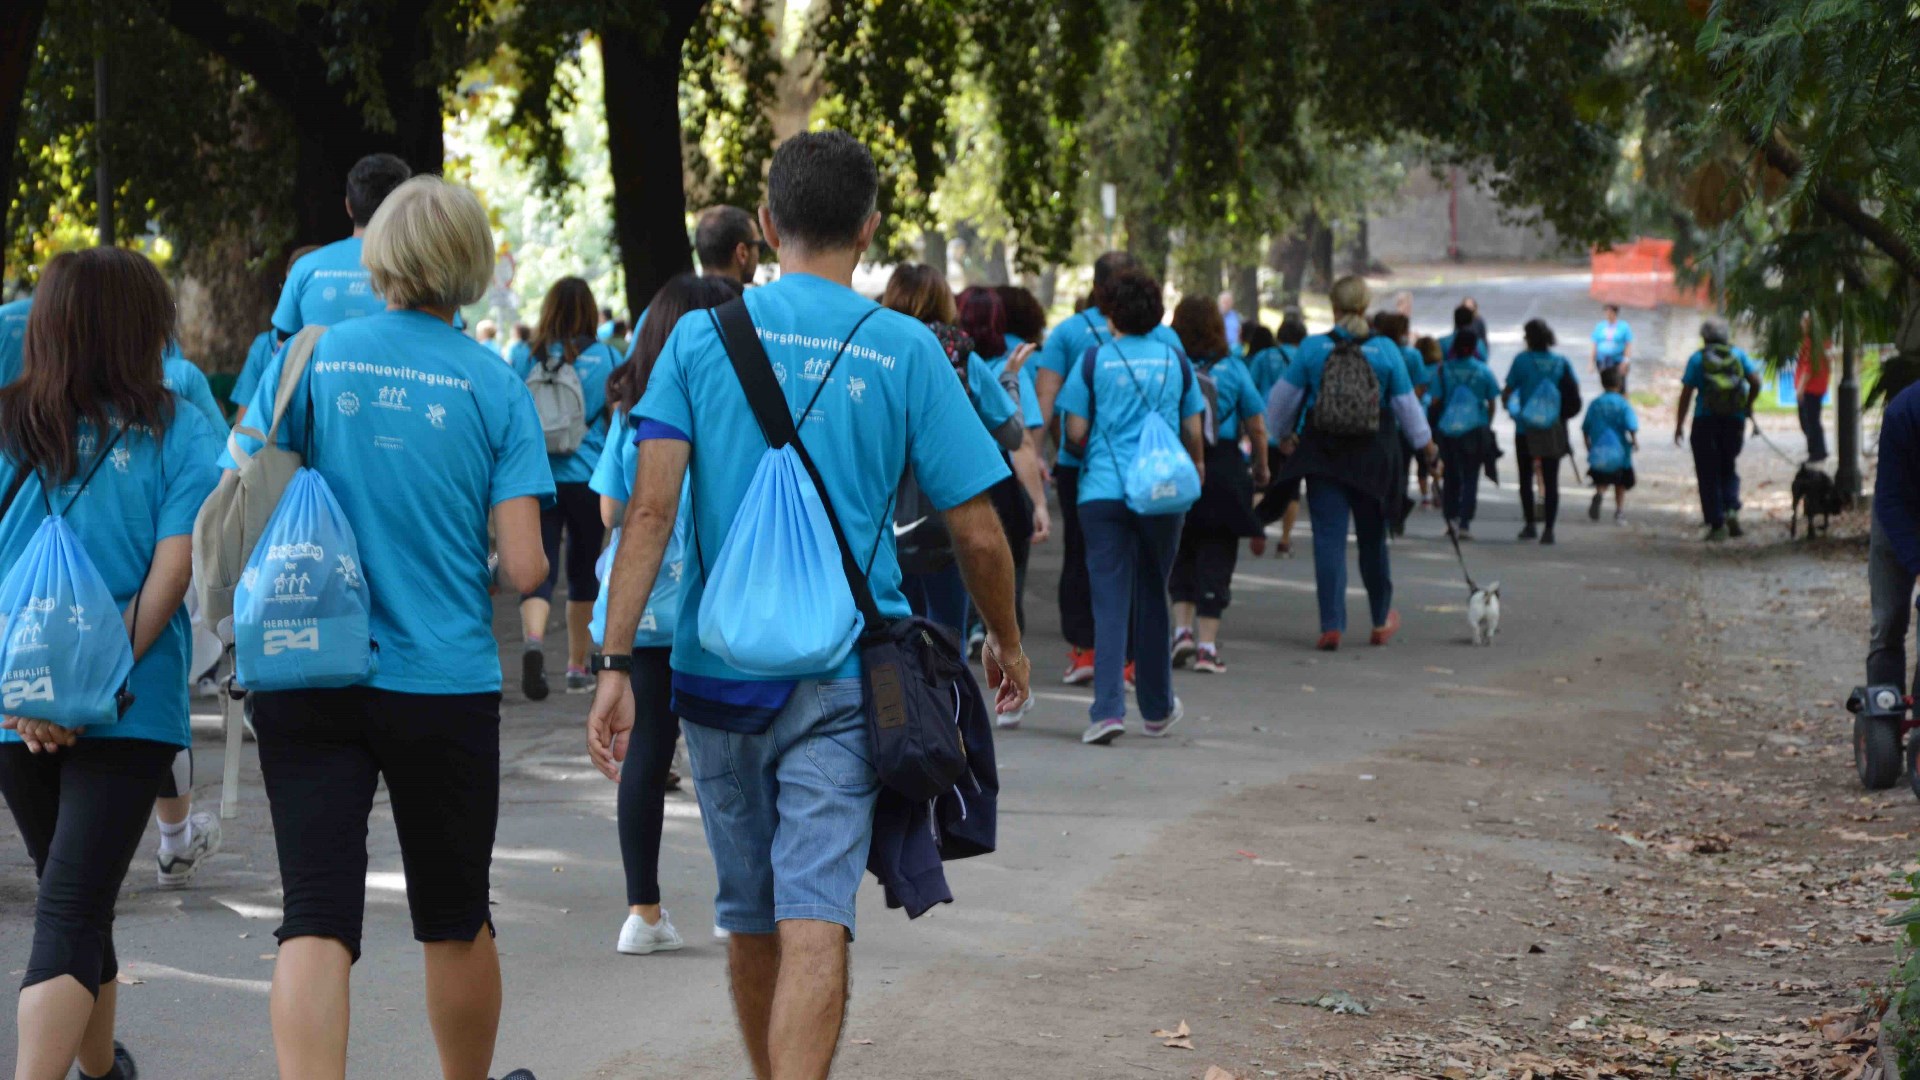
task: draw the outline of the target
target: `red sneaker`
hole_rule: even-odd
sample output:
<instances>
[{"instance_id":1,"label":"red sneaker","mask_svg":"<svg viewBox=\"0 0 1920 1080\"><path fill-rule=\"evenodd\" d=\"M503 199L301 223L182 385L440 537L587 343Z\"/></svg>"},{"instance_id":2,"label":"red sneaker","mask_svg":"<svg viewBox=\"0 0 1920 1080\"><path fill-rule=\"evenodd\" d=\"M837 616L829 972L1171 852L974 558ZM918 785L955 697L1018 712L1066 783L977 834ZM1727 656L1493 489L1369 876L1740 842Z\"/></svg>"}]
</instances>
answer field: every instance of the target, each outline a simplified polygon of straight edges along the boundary
<instances>
[{"instance_id":1,"label":"red sneaker","mask_svg":"<svg viewBox=\"0 0 1920 1080\"><path fill-rule=\"evenodd\" d=\"M1123 675L1125 686L1130 692L1136 688L1136 667L1135 662L1130 661L1125 665Z\"/></svg>"},{"instance_id":2,"label":"red sneaker","mask_svg":"<svg viewBox=\"0 0 1920 1080\"><path fill-rule=\"evenodd\" d=\"M1068 664L1062 682L1068 685L1084 685L1091 682L1094 676L1094 654L1092 650L1071 649Z\"/></svg>"},{"instance_id":3,"label":"red sneaker","mask_svg":"<svg viewBox=\"0 0 1920 1080\"><path fill-rule=\"evenodd\" d=\"M1399 613L1395 610L1390 612L1385 625L1372 630L1370 641L1373 646L1382 646L1387 644L1397 632L1401 625L1401 619Z\"/></svg>"},{"instance_id":4,"label":"red sneaker","mask_svg":"<svg viewBox=\"0 0 1920 1080\"><path fill-rule=\"evenodd\" d=\"M1337 651L1341 642L1341 631L1326 631L1321 634L1315 646L1319 651Z\"/></svg>"}]
</instances>

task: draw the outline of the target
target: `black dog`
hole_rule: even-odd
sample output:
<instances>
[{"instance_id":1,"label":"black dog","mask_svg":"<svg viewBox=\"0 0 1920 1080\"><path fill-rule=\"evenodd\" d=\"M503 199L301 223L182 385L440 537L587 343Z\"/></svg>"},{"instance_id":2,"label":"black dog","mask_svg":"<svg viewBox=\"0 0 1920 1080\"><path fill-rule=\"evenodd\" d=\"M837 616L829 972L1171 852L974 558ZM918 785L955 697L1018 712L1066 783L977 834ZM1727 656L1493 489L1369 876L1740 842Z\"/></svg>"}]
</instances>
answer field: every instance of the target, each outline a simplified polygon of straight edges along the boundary
<instances>
[{"instance_id":1,"label":"black dog","mask_svg":"<svg viewBox=\"0 0 1920 1080\"><path fill-rule=\"evenodd\" d=\"M1803 464L1796 473L1791 489L1792 507L1790 518L1790 537L1797 535L1797 520L1803 513L1809 523L1809 539L1816 534L1814 519L1817 514L1822 520L1818 528L1822 530L1829 528L1831 516L1842 509L1839 493L1831 475L1810 464Z\"/></svg>"}]
</instances>

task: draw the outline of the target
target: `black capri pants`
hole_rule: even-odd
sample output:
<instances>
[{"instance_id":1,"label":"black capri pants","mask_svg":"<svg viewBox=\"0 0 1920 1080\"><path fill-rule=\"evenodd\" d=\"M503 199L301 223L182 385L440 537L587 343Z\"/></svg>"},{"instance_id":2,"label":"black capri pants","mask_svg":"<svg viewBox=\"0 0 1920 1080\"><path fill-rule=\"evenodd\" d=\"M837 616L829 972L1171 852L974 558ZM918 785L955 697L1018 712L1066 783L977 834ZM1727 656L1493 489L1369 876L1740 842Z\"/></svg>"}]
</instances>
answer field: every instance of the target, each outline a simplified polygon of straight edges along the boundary
<instances>
[{"instance_id":1,"label":"black capri pants","mask_svg":"<svg viewBox=\"0 0 1920 1080\"><path fill-rule=\"evenodd\" d=\"M264 783L271 810L284 895L280 942L307 936L337 939L359 959L364 918L368 825L378 782L384 775L401 852L415 940L422 942L473 941L484 927L490 929L489 877L499 806L499 694L423 695L360 687L256 693L254 719Z\"/></svg>"},{"instance_id":2,"label":"black capri pants","mask_svg":"<svg viewBox=\"0 0 1920 1080\"><path fill-rule=\"evenodd\" d=\"M69 974L93 996L119 974L112 936L116 898L141 839L162 780L180 747L151 740L82 737L74 746L36 755L19 742L0 744L0 787L36 869L38 881L33 942L22 990Z\"/></svg>"},{"instance_id":3,"label":"black capri pants","mask_svg":"<svg viewBox=\"0 0 1920 1080\"><path fill-rule=\"evenodd\" d=\"M1199 618L1221 618L1231 601L1231 581L1237 561L1240 538L1232 533L1189 527L1182 532L1168 584L1169 598L1176 603L1193 603Z\"/></svg>"},{"instance_id":4,"label":"black capri pants","mask_svg":"<svg viewBox=\"0 0 1920 1080\"><path fill-rule=\"evenodd\" d=\"M569 602L591 603L597 599L599 584L594 568L604 544L606 529L600 512L600 497L584 482L557 483L555 504L540 511L543 546L549 563L549 575L540 588L524 597L551 601L562 567L561 553L563 533L565 538L565 566Z\"/></svg>"}]
</instances>

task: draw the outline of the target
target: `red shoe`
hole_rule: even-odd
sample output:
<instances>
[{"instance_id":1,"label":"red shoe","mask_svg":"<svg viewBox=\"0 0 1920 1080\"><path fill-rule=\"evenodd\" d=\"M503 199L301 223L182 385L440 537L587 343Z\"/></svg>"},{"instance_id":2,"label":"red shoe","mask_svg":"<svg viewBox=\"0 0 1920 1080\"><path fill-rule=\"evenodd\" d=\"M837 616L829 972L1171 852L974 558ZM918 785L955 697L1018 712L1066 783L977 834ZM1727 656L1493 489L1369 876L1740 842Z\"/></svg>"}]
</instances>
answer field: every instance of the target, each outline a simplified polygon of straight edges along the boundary
<instances>
[{"instance_id":1,"label":"red shoe","mask_svg":"<svg viewBox=\"0 0 1920 1080\"><path fill-rule=\"evenodd\" d=\"M1135 662L1130 661L1125 665L1123 675L1125 686L1130 692L1136 688L1136 669Z\"/></svg>"},{"instance_id":2,"label":"red shoe","mask_svg":"<svg viewBox=\"0 0 1920 1080\"><path fill-rule=\"evenodd\" d=\"M1319 651L1337 651L1341 641L1341 631L1326 631L1321 634L1315 646Z\"/></svg>"},{"instance_id":3,"label":"red shoe","mask_svg":"<svg viewBox=\"0 0 1920 1080\"><path fill-rule=\"evenodd\" d=\"M1387 644L1397 632L1401 625L1401 619L1399 613L1395 610L1390 612L1385 625L1374 629L1371 634L1370 643L1375 646L1382 646Z\"/></svg>"},{"instance_id":4,"label":"red shoe","mask_svg":"<svg viewBox=\"0 0 1920 1080\"><path fill-rule=\"evenodd\" d=\"M1092 650L1071 649L1068 664L1062 682L1068 685L1084 685L1091 682L1094 676L1094 654Z\"/></svg>"}]
</instances>

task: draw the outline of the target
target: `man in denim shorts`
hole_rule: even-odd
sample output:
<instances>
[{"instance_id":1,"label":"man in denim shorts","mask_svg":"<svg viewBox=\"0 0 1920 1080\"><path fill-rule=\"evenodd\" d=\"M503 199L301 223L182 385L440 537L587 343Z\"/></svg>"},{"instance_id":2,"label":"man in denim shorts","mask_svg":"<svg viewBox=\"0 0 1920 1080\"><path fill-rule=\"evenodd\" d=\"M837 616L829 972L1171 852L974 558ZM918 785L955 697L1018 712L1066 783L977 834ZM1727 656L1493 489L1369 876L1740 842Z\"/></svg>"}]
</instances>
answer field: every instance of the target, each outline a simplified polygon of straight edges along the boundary
<instances>
[{"instance_id":1,"label":"man in denim shorts","mask_svg":"<svg viewBox=\"0 0 1920 1080\"><path fill-rule=\"evenodd\" d=\"M847 999L847 946L855 925L855 901L871 842L878 785L870 748L858 651L836 668L797 679L769 680L738 672L700 647L699 618L706 582L767 446L708 311L695 311L675 327L631 416L640 453L636 479L609 585L606 642L630 642L674 524L683 477L691 477L694 557L687 560L672 660L674 709L684 724L704 824L717 872L716 926L730 932L731 986L749 1058L760 1080L825 1078L832 1064ZM1014 613L1012 560L987 490L1009 473L932 333L916 319L878 307L851 289L852 273L877 228L877 172L868 150L842 132L797 135L775 153L760 225L781 256L781 279L748 292L744 300L852 549L863 554L875 603L889 619L909 614L888 529L893 495L907 466L950 527L956 557L989 631L987 650L1005 672L999 704L1009 710L1027 699L1028 667ZM614 776L633 722L633 698L620 654L597 659L598 684L589 726L589 749L600 769Z\"/></svg>"}]
</instances>

